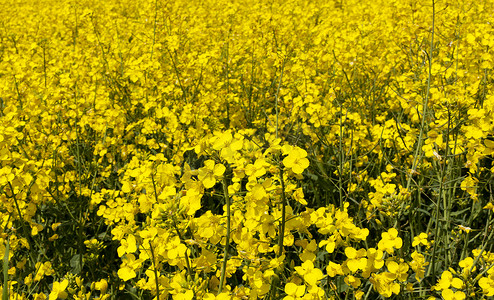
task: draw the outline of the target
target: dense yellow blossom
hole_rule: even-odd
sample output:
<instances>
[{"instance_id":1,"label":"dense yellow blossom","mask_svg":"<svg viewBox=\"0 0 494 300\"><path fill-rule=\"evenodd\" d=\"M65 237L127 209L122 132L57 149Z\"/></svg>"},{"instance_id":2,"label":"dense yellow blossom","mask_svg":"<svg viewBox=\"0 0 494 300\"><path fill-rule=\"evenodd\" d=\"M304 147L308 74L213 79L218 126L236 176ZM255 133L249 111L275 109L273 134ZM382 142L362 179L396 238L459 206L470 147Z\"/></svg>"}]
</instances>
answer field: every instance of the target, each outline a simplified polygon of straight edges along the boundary
<instances>
[{"instance_id":1,"label":"dense yellow blossom","mask_svg":"<svg viewBox=\"0 0 494 300\"><path fill-rule=\"evenodd\" d=\"M4 269L2 292L11 299L118 299L132 296L144 299L372 299L380 297L462 299L494 296L492 239L493 215L492 184L494 144L494 95L493 91L494 1L377 0L373 1L297 0L190 0L186 1L0 0L0 239L0 253Z\"/></svg>"}]
</instances>

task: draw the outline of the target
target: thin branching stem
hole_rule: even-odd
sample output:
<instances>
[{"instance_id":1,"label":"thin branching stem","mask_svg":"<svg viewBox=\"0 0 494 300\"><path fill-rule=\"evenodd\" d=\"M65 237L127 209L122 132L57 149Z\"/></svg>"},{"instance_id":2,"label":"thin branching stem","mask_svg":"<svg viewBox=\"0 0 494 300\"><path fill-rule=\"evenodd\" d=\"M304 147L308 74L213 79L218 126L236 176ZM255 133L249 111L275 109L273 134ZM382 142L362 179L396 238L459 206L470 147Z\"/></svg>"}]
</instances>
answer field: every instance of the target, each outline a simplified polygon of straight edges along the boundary
<instances>
[{"instance_id":1,"label":"thin branching stem","mask_svg":"<svg viewBox=\"0 0 494 300\"><path fill-rule=\"evenodd\" d=\"M159 280L156 261L153 247L151 241L149 241L150 250L152 258L153 268L154 273L155 277L155 281L156 289L157 300L160 300L159 295L160 297L159 286Z\"/></svg>"},{"instance_id":2,"label":"thin branching stem","mask_svg":"<svg viewBox=\"0 0 494 300\"><path fill-rule=\"evenodd\" d=\"M282 190L281 188L282 206L282 212L280 225L279 234L278 247L279 247L277 256L280 257L283 253L283 248L285 231L286 219L286 205L287 205L285 189L284 176L283 168L281 166L281 162L280 164L280 178L281 184Z\"/></svg>"},{"instance_id":3,"label":"thin branching stem","mask_svg":"<svg viewBox=\"0 0 494 300\"><path fill-rule=\"evenodd\" d=\"M224 255L221 270L220 281L218 291L219 295L222 291L223 287L225 283L226 271L228 257L229 251L230 235L231 227L231 222L230 199L228 191L228 186L225 178L223 178L222 183L224 196L226 204L226 235L225 240Z\"/></svg>"}]
</instances>

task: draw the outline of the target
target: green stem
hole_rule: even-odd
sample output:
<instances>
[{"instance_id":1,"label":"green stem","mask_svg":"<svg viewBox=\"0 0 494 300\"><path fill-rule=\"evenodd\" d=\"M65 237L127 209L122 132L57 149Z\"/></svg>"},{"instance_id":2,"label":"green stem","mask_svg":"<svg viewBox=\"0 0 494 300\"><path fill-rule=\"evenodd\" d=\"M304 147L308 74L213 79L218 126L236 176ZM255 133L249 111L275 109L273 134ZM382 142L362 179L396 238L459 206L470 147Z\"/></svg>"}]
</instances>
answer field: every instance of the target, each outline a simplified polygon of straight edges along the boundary
<instances>
[{"instance_id":1,"label":"green stem","mask_svg":"<svg viewBox=\"0 0 494 300\"><path fill-rule=\"evenodd\" d=\"M47 85L47 69L46 52L46 40L44 40L43 43L43 63L44 81L44 86L46 89Z\"/></svg>"},{"instance_id":2,"label":"green stem","mask_svg":"<svg viewBox=\"0 0 494 300\"><path fill-rule=\"evenodd\" d=\"M181 242L184 242L185 240L180 232L179 227L178 229L177 223L174 217L172 218L173 224L173 226ZM156 183L154 178L154 174L155 173L151 172L151 177L154 191L155 199L156 203L158 203L158 199ZM188 272L189 276L192 277L192 272L191 267L188 256L187 251L185 253L185 259ZM185 244L187 249L189 249L189 248L185 242Z\"/></svg>"},{"instance_id":3,"label":"green stem","mask_svg":"<svg viewBox=\"0 0 494 300\"><path fill-rule=\"evenodd\" d=\"M177 55L175 50L175 55L174 57L171 51L167 49L169 55L177 78L182 94L183 99L186 104L188 103L186 92L180 76L180 73L178 69L176 60L179 61L176 58Z\"/></svg>"},{"instance_id":4,"label":"green stem","mask_svg":"<svg viewBox=\"0 0 494 300\"><path fill-rule=\"evenodd\" d=\"M3 289L2 300L7 300L9 299L8 286L8 276L9 256L9 240L7 239L6 241L4 257L3 258L3 278L4 282L3 285Z\"/></svg>"},{"instance_id":5,"label":"green stem","mask_svg":"<svg viewBox=\"0 0 494 300\"><path fill-rule=\"evenodd\" d=\"M407 174L408 176L407 185L407 189L409 189L412 179L413 173L417 167L418 163L419 152L421 151L424 133L424 129L426 124L425 122L427 111L430 93L432 72L432 55L434 48L434 37L435 15L435 0L433 0L432 3L433 14L432 19L432 32L430 48L430 53L428 57L428 71L427 88L425 98L423 105L422 117L421 121L420 130L413 162L411 172Z\"/></svg>"},{"instance_id":6,"label":"green stem","mask_svg":"<svg viewBox=\"0 0 494 300\"><path fill-rule=\"evenodd\" d=\"M158 11L157 9L158 1L156 0L155 3L155 16L154 21L153 36L153 40L151 52L150 59L152 63L152 60L154 52L154 48L156 40L156 36L157 20Z\"/></svg>"},{"instance_id":7,"label":"green stem","mask_svg":"<svg viewBox=\"0 0 494 300\"><path fill-rule=\"evenodd\" d=\"M157 267L155 259L154 250L151 241L149 241L150 248L152 259L153 264L154 268L155 280L156 288L157 300L161 299L159 298L160 294L159 289L159 285Z\"/></svg>"},{"instance_id":8,"label":"green stem","mask_svg":"<svg viewBox=\"0 0 494 300\"><path fill-rule=\"evenodd\" d=\"M78 118L76 118L75 126L76 132L76 148L77 162L78 182L79 188L78 195L78 199L81 199L82 191L82 166L80 146L80 137L78 125ZM84 241L83 229L85 228L85 216L81 209L78 222L79 224L78 231L78 238L79 258L80 274L82 274L83 263ZM76 81L75 88L75 99L77 104L78 98L78 86Z\"/></svg>"},{"instance_id":9,"label":"green stem","mask_svg":"<svg viewBox=\"0 0 494 300\"><path fill-rule=\"evenodd\" d=\"M491 230L489 235L487 239L483 245L480 252L472 264L468 272L470 274L485 250L486 246L491 244L490 242L493 237L494 233L494 230ZM486 229L488 229L488 228L493 225L489 225L489 223L486 224ZM480 277L475 277L478 278Z\"/></svg>"},{"instance_id":10,"label":"green stem","mask_svg":"<svg viewBox=\"0 0 494 300\"><path fill-rule=\"evenodd\" d=\"M185 241L177 225L175 218L173 218L173 225L176 232L181 242L183 242ZM188 256L187 251L185 253L185 259L188 272L189 275L192 279L192 272L191 267ZM188 248L188 247L186 243L185 242L187 250Z\"/></svg>"},{"instance_id":11,"label":"green stem","mask_svg":"<svg viewBox=\"0 0 494 300\"><path fill-rule=\"evenodd\" d=\"M14 188L10 182L8 182L10 188L12 192L12 197L14 201L16 209L18 214L19 220L21 223L22 228L26 237L26 239L32 238L30 232L30 230L25 223L29 221L24 220L20 207L16 198L16 196L14 193ZM36 260L34 258L32 252L29 252L29 256L33 265L35 265ZM36 240L33 239L38 247L40 250L41 248L39 244L38 244ZM44 254L45 258L47 258L45 252L41 252Z\"/></svg>"},{"instance_id":12,"label":"green stem","mask_svg":"<svg viewBox=\"0 0 494 300\"><path fill-rule=\"evenodd\" d=\"M282 213L279 232L279 236L278 247L279 247L278 252L278 257L280 257L283 253L283 248L284 238L286 219L286 206L287 202L286 199L285 188L283 172L283 168L281 166L281 162L280 164L280 178L282 189L282 194L281 192L282 200Z\"/></svg>"},{"instance_id":13,"label":"green stem","mask_svg":"<svg viewBox=\"0 0 494 300\"><path fill-rule=\"evenodd\" d=\"M278 126L279 118L279 111L278 104L279 94L282 82L283 74L286 61L284 58L281 70L281 72L279 80L275 97L275 101L276 117L275 133L275 137L278 138L278 130L279 124Z\"/></svg>"},{"instance_id":14,"label":"green stem","mask_svg":"<svg viewBox=\"0 0 494 300\"><path fill-rule=\"evenodd\" d=\"M229 250L230 231L231 221L230 202L227 183L225 178L224 177L222 183L224 196L226 203L226 215L227 213L226 227L227 233L226 231L226 236L224 252L224 256L222 264L218 294L219 295L222 291L225 280L227 263Z\"/></svg>"},{"instance_id":15,"label":"green stem","mask_svg":"<svg viewBox=\"0 0 494 300\"><path fill-rule=\"evenodd\" d=\"M338 187L339 193L339 203L340 209L343 209L343 177L342 179L343 173L344 158L343 143L343 115L342 106L340 102L340 108L339 129L339 172L338 181L339 189Z\"/></svg>"},{"instance_id":16,"label":"green stem","mask_svg":"<svg viewBox=\"0 0 494 300\"><path fill-rule=\"evenodd\" d=\"M431 80L432 74L432 58L434 47L434 38L435 16L435 0L432 0L432 7L433 11L432 16L432 31L430 49L430 53L428 59L429 66L428 75L426 96L424 104L423 109L419 138L413 163L412 168L414 172L417 166L417 161L418 153L421 148L425 125L425 121L430 93ZM432 276L435 277L436 270L435 270L437 243L433 248L431 265L427 273L427 277L432 271ZM436 204L435 218L436 217L434 237L437 241L439 232L439 200ZM407 184L407 189L409 188L412 176L410 172Z\"/></svg>"}]
</instances>

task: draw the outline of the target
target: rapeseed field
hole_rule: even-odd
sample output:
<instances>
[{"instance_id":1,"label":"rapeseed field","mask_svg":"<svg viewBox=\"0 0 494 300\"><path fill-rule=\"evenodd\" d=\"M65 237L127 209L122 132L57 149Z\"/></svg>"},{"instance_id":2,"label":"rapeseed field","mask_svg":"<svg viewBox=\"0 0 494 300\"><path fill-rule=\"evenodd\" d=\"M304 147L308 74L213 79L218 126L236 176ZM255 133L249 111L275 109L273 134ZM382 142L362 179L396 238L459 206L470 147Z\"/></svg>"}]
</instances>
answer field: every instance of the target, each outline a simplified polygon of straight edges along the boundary
<instances>
[{"instance_id":1,"label":"rapeseed field","mask_svg":"<svg viewBox=\"0 0 494 300\"><path fill-rule=\"evenodd\" d=\"M494 295L494 166L491 159L494 152L494 0L411 0L174 0L133 1L123 0L0 0L0 247L2 300L13 299L168 299L181 300L204 299L491 299Z\"/></svg>"}]
</instances>

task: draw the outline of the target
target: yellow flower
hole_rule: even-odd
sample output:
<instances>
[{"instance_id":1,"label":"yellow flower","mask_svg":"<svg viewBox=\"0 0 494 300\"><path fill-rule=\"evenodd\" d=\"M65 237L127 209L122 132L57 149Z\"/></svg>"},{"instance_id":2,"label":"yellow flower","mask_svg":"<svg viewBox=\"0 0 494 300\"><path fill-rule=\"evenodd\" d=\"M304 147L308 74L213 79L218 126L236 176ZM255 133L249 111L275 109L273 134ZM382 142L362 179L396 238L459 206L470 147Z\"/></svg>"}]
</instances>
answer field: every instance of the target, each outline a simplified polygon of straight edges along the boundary
<instances>
[{"instance_id":1,"label":"yellow flower","mask_svg":"<svg viewBox=\"0 0 494 300\"><path fill-rule=\"evenodd\" d=\"M315 268L312 262L313 261L307 260L300 266L295 267L295 269L299 275L301 275L309 286L313 286L317 284L317 282L323 278L324 276L321 270L317 268Z\"/></svg>"},{"instance_id":2,"label":"yellow flower","mask_svg":"<svg viewBox=\"0 0 494 300\"><path fill-rule=\"evenodd\" d=\"M132 254L127 254L122 259L123 263L121 264L120 268L117 273L120 278L125 281L127 281L137 276L135 270L140 267L142 263L142 259L138 259L136 260L135 256Z\"/></svg>"},{"instance_id":3,"label":"yellow flower","mask_svg":"<svg viewBox=\"0 0 494 300\"><path fill-rule=\"evenodd\" d=\"M454 292L454 291L450 289L445 289L447 290L443 290L441 294L444 299L445 300L462 300L466 298L465 292L459 291Z\"/></svg>"},{"instance_id":4,"label":"yellow flower","mask_svg":"<svg viewBox=\"0 0 494 300\"><path fill-rule=\"evenodd\" d=\"M216 183L217 178L221 177L227 168L222 164L217 164L212 160L206 160L204 163L204 167L199 169L198 172L198 177L199 181L201 181L205 188L212 188Z\"/></svg>"},{"instance_id":5,"label":"yellow flower","mask_svg":"<svg viewBox=\"0 0 494 300\"><path fill-rule=\"evenodd\" d=\"M324 240L319 243L319 247L321 247L325 246L327 252L328 250L328 253L333 253L336 247L336 237L333 235L332 235L327 238L329 239Z\"/></svg>"},{"instance_id":6,"label":"yellow flower","mask_svg":"<svg viewBox=\"0 0 494 300\"><path fill-rule=\"evenodd\" d=\"M400 285L397 283L393 282L393 277L395 276L389 276L393 274L391 274L387 272L385 272L378 274L374 273L370 279L369 281L373 284L374 289L378 291L380 295L384 296L385 297L391 297L393 293L397 295L400 291Z\"/></svg>"},{"instance_id":7,"label":"yellow flower","mask_svg":"<svg viewBox=\"0 0 494 300\"><path fill-rule=\"evenodd\" d=\"M394 253L394 249L399 249L402 247L403 243L402 239L398 236L398 232L395 228L391 228L387 231L389 232L384 232L381 234L382 238L379 242L377 247L381 250L385 251L389 254L393 254Z\"/></svg>"},{"instance_id":8,"label":"yellow flower","mask_svg":"<svg viewBox=\"0 0 494 300\"><path fill-rule=\"evenodd\" d=\"M344 279L345 283L346 283L356 289L361 285L361 280L358 278L351 275L347 275Z\"/></svg>"},{"instance_id":9,"label":"yellow flower","mask_svg":"<svg viewBox=\"0 0 494 300\"><path fill-rule=\"evenodd\" d=\"M282 146L283 154L288 154L288 156L283 159L283 163L285 167L290 168L293 172L297 174L301 174L309 165L309 161L306 157L308 152L298 147L293 147L289 145Z\"/></svg>"},{"instance_id":10,"label":"yellow flower","mask_svg":"<svg viewBox=\"0 0 494 300\"><path fill-rule=\"evenodd\" d=\"M367 251L367 264L363 270L362 275L362 276L366 278L370 277L371 273L372 273L378 270L383 267L385 263L383 258L385 253L381 250L373 248L369 248Z\"/></svg>"},{"instance_id":11,"label":"yellow flower","mask_svg":"<svg viewBox=\"0 0 494 300\"><path fill-rule=\"evenodd\" d=\"M192 290L188 290L183 293L179 293L174 296L173 299L176 300L192 300L194 297L194 292Z\"/></svg>"},{"instance_id":12,"label":"yellow flower","mask_svg":"<svg viewBox=\"0 0 494 300\"><path fill-rule=\"evenodd\" d=\"M352 247L347 247L344 251L346 256L348 257L347 261L346 261L348 269L352 272L354 273L358 271L359 269L363 270L367 265L367 258L365 258L366 252L368 252L364 249L357 250Z\"/></svg>"},{"instance_id":13,"label":"yellow flower","mask_svg":"<svg viewBox=\"0 0 494 300\"><path fill-rule=\"evenodd\" d=\"M395 278L403 282L407 280L408 275L407 274L409 267L406 263L398 263L394 261L387 261L386 265L388 269L389 273L394 274Z\"/></svg>"},{"instance_id":14,"label":"yellow flower","mask_svg":"<svg viewBox=\"0 0 494 300\"><path fill-rule=\"evenodd\" d=\"M488 277L484 277L480 278L479 282L478 282L480 287L482 288L484 294L489 297L492 296L494 296L494 273L493 273Z\"/></svg>"},{"instance_id":15,"label":"yellow flower","mask_svg":"<svg viewBox=\"0 0 494 300\"><path fill-rule=\"evenodd\" d=\"M460 230L465 232L468 233L473 229L471 228L466 226L460 225L458 225L458 227Z\"/></svg>"},{"instance_id":16,"label":"yellow flower","mask_svg":"<svg viewBox=\"0 0 494 300\"><path fill-rule=\"evenodd\" d=\"M135 253L133 252L137 251L137 246L135 238L133 235L130 235L126 238L128 239L122 239L121 242L121 246L118 247L117 252L119 257L121 257L125 254L130 253Z\"/></svg>"},{"instance_id":17,"label":"yellow flower","mask_svg":"<svg viewBox=\"0 0 494 300\"><path fill-rule=\"evenodd\" d=\"M459 262L459 265L462 269L462 273L464 276L468 276L470 271L475 271L476 269L477 268L473 267L474 263L474 259L471 257L467 257Z\"/></svg>"},{"instance_id":18,"label":"yellow flower","mask_svg":"<svg viewBox=\"0 0 494 300\"><path fill-rule=\"evenodd\" d=\"M461 189L465 191L469 194L472 199L472 200L476 201L478 200L477 187L478 179L470 175L464 179L461 183L460 185Z\"/></svg>"},{"instance_id":19,"label":"yellow flower","mask_svg":"<svg viewBox=\"0 0 494 300\"><path fill-rule=\"evenodd\" d=\"M47 296L43 293L37 293L33 294L33 299L36 300L46 300L47 298Z\"/></svg>"},{"instance_id":20,"label":"yellow flower","mask_svg":"<svg viewBox=\"0 0 494 300\"><path fill-rule=\"evenodd\" d=\"M55 272L52 267L52 266L51 262L44 262L46 263L37 262L35 266L38 271L35 276L34 279L34 281L39 281L45 276L49 276L54 274Z\"/></svg>"},{"instance_id":21,"label":"yellow flower","mask_svg":"<svg viewBox=\"0 0 494 300\"><path fill-rule=\"evenodd\" d=\"M246 175L253 179L258 178L262 176L266 173L266 168L270 166L269 165L265 160L264 158L260 158L256 160L254 164L248 164L245 168L245 175Z\"/></svg>"},{"instance_id":22,"label":"yellow flower","mask_svg":"<svg viewBox=\"0 0 494 300\"><path fill-rule=\"evenodd\" d=\"M484 140L485 148L485 149L483 153L485 155L492 155L494 152L494 141L486 139Z\"/></svg>"},{"instance_id":23,"label":"yellow flower","mask_svg":"<svg viewBox=\"0 0 494 300\"><path fill-rule=\"evenodd\" d=\"M305 294L306 289L305 285L298 285L292 282L290 282L286 284L284 289L286 294L291 298L286 299L295 299L301 297Z\"/></svg>"},{"instance_id":24,"label":"yellow flower","mask_svg":"<svg viewBox=\"0 0 494 300\"><path fill-rule=\"evenodd\" d=\"M304 198L304 194L302 188L297 188L293 193L292 195L295 200L299 203L303 205L307 205L308 204L306 200Z\"/></svg>"},{"instance_id":25,"label":"yellow flower","mask_svg":"<svg viewBox=\"0 0 494 300\"><path fill-rule=\"evenodd\" d=\"M344 275L344 273L343 269L341 265L334 262L330 261L327 266L326 269L328 276L333 277L334 277L337 275Z\"/></svg>"},{"instance_id":26,"label":"yellow flower","mask_svg":"<svg viewBox=\"0 0 494 300\"><path fill-rule=\"evenodd\" d=\"M108 283L106 279L101 279L101 280L95 283L95 289L101 291L101 293L105 293L108 288Z\"/></svg>"},{"instance_id":27,"label":"yellow flower","mask_svg":"<svg viewBox=\"0 0 494 300\"><path fill-rule=\"evenodd\" d=\"M494 213L494 204L491 202L489 202L485 207L484 205L483 209L488 209L493 211Z\"/></svg>"},{"instance_id":28,"label":"yellow flower","mask_svg":"<svg viewBox=\"0 0 494 300\"><path fill-rule=\"evenodd\" d=\"M416 236L415 235L413 242L412 241L412 246L415 247L421 244L425 246L430 247L430 245L428 241L428 234L423 232Z\"/></svg>"},{"instance_id":29,"label":"yellow flower","mask_svg":"<svg viewBox=\"0 0 494 300\"><path fill-rule=\"evenodd\" d=\"M450 288L451 286L457 289L459 289L463 287L463 282L462 280L458 278L454 278L452 273L449 271L444 271L441 276L441 277L438 282L438 283L435 287L436 289L443 290L443 291Z\"/></svg>"},{"instance_id":30,"label":"yellow flower","mask_svg":"<svg viewBox=\"0 0 494 300\"><path fill-rule=\"evenodd\" d=\"M68 286L69 281L66 279L61 282L54 282L53 284L51 293L49 295L49 300L55 300L60 298L61 299L66 299L68 295L66 291L65 291Z\"/></svg>"},{"instance_id":31,"label":"yellow flower","mask_svg":"<svg viewBox=\"0 0 494 300\"><path fill-rule=\"evenodd\" d=\"M424 278L425 274L425 268L429 263L424 261L426 260L425 259L423 255L418 253L419 252L415 251L411 254L412 259L413 259L409 264L413 271L416 273L415 277L417 281L420 281Z\"/></svg>"},{"instance_id":32,"label":"yellow flower","mask_svg":"<svg viewBox=\"0 0 494 300\"><path fill-rule=\"evenodd\" d=\"M365 293L363 293L365 292L361 290L357 290L356 292L355 290L355 297L357 300L361 300Z\"/></svg>"}]
</instances>

